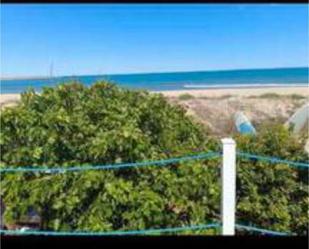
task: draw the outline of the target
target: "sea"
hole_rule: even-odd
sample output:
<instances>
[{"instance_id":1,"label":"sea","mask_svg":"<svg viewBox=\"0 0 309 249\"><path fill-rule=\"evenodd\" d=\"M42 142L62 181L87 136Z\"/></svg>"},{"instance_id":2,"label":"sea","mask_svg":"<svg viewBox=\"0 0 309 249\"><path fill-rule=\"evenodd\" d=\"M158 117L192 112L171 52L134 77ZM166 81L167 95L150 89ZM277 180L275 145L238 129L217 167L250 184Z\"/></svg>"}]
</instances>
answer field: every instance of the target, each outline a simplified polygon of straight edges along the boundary
<instances>
[{"instance_id":1,"label":"sea","mask_svg":"<svg viewBox=\"0 0 309 249\"><path fill-rule=\"evenodd\" d=\"M1 80L1 94L14 93L20 93L25 91L29 88L32 88L36 91L40 92L43 87L50 87L59 84L72 81L78 81L87 86L101 80L107 80L116 84L122 87L134 89L143 89L153 91L180 90L191 89L235 88L262 87L308 86L309 80L309 67L301 67L297 68L260 69L225 70L217 71L174 72L162 73L115 74L97 75L68 76L39 79L23 79Z\"/></svg>"}]
</instances>

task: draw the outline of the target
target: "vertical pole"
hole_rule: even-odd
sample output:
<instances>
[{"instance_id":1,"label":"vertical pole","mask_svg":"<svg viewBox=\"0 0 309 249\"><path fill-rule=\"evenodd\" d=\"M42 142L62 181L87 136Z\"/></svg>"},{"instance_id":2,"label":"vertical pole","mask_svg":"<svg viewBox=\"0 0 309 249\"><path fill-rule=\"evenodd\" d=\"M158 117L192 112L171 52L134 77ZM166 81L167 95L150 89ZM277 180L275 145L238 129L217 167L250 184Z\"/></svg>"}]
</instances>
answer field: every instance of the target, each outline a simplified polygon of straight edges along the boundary
<instances>
[{"instance_id":1,"label":"vertical pole","mask_svg":"<svg viewBox=\"0 0 309 249\"><path fill-rule=\"evenodd\" d=\"M221 209L222 231L222 235L235 235L235 216L236 194L236 144L234 140L230 138L225 138L221 140L223 145L223 162L221 170L222 191L221 204Z\"/></svg>"}]
</instances>

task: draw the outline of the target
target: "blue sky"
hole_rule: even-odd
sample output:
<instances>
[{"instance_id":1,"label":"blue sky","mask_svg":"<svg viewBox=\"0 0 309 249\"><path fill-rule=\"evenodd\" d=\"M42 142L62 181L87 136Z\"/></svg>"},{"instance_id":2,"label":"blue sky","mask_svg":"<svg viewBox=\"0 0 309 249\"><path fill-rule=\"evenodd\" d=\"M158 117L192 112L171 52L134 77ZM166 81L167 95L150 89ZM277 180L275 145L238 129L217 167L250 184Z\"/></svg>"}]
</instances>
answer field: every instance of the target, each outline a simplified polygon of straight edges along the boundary
<instances>
[{"instance_id":1,"label":"blue sky","mask_svg":"<svg viewBox=\"0 0 309 249\"><path fill-rule=\"evenodd\" d=\"M308 66L308 6L304 4L290 5L269 4L265 5L242 4L232 5L187 4L171 5L141 4L113 5L75 4L13 5L1 4L1 76L39 76L48 75L51 62L54 62L54 75L69 75L148 72L212 70L248 68L267 68Z\"/></svg>"}]
</instances>

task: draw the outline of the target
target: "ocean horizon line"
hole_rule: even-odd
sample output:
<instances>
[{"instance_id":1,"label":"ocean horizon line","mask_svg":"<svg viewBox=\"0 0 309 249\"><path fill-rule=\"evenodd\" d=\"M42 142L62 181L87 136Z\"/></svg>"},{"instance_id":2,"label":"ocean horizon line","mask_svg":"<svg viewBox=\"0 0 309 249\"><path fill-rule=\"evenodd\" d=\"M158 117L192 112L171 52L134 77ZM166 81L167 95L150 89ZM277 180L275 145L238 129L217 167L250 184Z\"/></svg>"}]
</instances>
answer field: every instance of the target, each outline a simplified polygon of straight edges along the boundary
<instances>
[{"instance_id":1,"label":"ocean horizon line","mask_svg":"<svg viewBox=\"0 0 309 249\"><path fill-rule=\"evenodd\" d=\"M206 70L174 71L167 71L145 72L125 73L117 73L95 74L79 74L52 76L54 77L48 76L5 76L0 77L0 81L4 81L25 80L44 80L52 78L60 78L81 77L89 77L110 76L117 76L138 75L144 75L165 74L169 74L190 73L215 73L224 72L245 71L255 71L262 70L260 71L271 70L275 70L304 69L308 69L309 72L309 66L300 66L298 67L284 67L262 68L251 68L229 69L222 69Z\"/></svg>"},{"instance_id":2,"label":"ocean horizon line","mask_svg":"<svg viewBox=\"0 0 309 249\"><path fill-rule=\"evenodd\" d=\"M207 71L175 72L153 73L131 74L118 74L92 75L70 76L28 79L1 80L1 92L6 93L12 93L21 92L31 87L37 90L42 90L43 87L49 87L68 82L79 82L87 86L89 86L99 81L107 81L122 87L136 89L142 89L152 91L163 90L178 90L192 88L210 88L212 87L221 88L225 85L240 87L258 85L270 86L275 84L279 84L288 85L303 84L304 86L309 83L309 67L296 67L298 68L253 69L231 70Z\"/></svg>"}]
</instances>

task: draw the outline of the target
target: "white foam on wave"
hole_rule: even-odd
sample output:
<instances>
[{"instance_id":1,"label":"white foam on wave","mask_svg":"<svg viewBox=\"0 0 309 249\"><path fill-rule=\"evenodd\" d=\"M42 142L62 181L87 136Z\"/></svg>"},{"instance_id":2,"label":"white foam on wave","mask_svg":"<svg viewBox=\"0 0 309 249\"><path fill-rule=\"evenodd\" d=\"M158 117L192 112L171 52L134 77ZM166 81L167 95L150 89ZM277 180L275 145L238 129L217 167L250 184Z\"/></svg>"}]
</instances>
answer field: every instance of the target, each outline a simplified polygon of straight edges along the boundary
<instances>
[{"instance_id":1,"label":"white foam on wave","mask_svg":"<svg viewBox=\"0 0 309 249\"><path fill-rule=\"evenodd\" d=\"M185 88L204 89L204 88L207 89L230 88L258 88L277 87L304 87L309 86L308 83L292 84L282 84L274 83L270 83L268 84L226 84L214 85L196 84L186 84L182 86Z\"/></svg>"}]
</instances>

